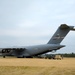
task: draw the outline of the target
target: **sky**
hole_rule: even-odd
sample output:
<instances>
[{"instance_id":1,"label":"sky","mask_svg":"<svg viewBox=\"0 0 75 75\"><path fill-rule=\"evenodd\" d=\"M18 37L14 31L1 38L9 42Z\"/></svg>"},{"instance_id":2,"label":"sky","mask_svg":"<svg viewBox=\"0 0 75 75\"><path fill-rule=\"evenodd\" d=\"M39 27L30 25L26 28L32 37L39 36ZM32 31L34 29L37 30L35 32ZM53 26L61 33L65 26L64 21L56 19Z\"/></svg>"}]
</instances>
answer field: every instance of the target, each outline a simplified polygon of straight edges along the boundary
<instances>
[{"instance_id":1,"label":"sky","mask_svg":"<svg viewBox=\"0 0 75 75\"><path fill-rule=\"evenodd\" d=\"M35 45L46 44L55 32L57 29L61 24L65 24L75 26L75 0L0 0L0 46L1 48L5 47L22 46L28 46ZM66 45L66 47L57 51L56 53L70 53L74 52L75 54L75 32L71 31L62 42L61 44L64 45Z\"/></svg>"}]
</instances>

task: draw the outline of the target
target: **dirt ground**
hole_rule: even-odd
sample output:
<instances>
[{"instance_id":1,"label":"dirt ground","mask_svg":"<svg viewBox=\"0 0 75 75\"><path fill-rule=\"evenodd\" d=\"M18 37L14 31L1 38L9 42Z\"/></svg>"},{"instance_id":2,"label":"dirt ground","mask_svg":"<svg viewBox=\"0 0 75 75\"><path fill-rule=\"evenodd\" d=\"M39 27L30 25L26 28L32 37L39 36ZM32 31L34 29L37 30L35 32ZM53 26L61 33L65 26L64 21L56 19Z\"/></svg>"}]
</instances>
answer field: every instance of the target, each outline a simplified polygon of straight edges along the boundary
<instances>
[{"instance_id":1,"label":"dirt ground","mask_svg":"<svg viewBox=\"0 0 75 75\"><path fill-rule=\"evenodd\" d=\"M75 75L75 58L65 58L61 60L56 60L44 59L30 58L26 59L28 58L12 58L9 57L5 58L0 58L0 75L14 75L12 74L17 75Z\"/></svg>"}]
</instances>

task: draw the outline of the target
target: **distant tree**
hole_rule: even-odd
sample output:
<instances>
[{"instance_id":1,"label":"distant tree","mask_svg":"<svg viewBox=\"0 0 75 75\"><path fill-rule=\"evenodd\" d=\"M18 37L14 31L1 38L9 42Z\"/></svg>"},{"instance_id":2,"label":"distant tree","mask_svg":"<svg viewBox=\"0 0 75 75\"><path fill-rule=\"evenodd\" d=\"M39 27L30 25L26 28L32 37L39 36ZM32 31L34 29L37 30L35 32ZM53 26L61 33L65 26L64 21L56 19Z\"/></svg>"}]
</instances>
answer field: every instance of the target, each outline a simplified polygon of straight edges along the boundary
<instances>
[{"instance_id":1,"label":"distant tree","mask_svg":"<svg viewBox=\"0 0 75 75\"><path fill-rule=\"evenodd\" d=\"M65 57L75 57L75 53L71 52L73 53L69 53L61 54L62 55Z\"/></svg>"}]
</instances>

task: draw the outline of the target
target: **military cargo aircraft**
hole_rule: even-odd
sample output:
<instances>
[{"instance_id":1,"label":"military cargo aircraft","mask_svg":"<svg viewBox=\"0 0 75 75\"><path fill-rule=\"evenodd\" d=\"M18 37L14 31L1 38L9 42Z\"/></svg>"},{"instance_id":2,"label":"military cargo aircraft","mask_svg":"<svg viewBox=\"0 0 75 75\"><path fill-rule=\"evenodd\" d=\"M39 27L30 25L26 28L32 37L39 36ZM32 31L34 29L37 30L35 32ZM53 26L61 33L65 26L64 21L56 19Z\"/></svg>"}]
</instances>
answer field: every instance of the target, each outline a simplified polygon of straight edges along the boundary
<instances>
[{"instance_id":1,"label":"military cargo aircraft","mask_svg":"<svg viewBox=\"0 0 75 75\"><path fill-rule=\"evenodd\" d=\"M37 56L36 55L47 53L45 52L50 52L58 50L63 47L65 47L65 45L62 45L60 44L70 30L75 31L75 30L74 26L69 26L65 24L61 24L58 28L54 35L52 37L47 44L40 45L32 46L27 46L19 47L5 48L0 48L0 53L2 53L2 55L5 59L5 55L6 56L10 55L22 58L27 57Z\"/></svg>"}]
</instances>

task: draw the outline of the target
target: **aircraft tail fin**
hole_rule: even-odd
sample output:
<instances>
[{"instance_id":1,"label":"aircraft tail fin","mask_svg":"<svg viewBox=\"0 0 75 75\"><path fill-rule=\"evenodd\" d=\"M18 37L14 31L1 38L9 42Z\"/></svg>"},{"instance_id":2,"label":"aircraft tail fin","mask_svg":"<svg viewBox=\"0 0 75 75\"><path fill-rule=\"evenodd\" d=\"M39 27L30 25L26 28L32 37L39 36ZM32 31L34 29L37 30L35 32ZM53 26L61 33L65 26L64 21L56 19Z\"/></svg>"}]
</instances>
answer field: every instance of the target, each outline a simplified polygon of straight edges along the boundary
<instances>
[{"instance_id":1,"label":"aircraft tail fin","mask_svg":"<svg viewBox=\"0 0 75 75\"><path fill-rule=\"evenodd\" d=\"M75 31L74 26L69 26L65 24L61 24L55 33L52 37L47 44L60 44L65 37L67 35L70 30L71 30Z\"/></svg>"}]
</instances>

